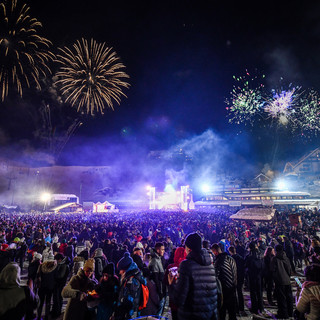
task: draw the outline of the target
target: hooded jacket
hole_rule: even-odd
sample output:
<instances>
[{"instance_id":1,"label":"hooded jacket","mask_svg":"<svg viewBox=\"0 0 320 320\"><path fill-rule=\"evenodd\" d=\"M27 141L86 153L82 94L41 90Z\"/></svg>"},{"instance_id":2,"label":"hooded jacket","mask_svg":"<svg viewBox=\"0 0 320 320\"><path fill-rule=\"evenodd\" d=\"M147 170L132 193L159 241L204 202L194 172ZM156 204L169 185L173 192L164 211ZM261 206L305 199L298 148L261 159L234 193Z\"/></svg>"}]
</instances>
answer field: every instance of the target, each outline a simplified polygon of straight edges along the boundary
<instances>
[{"instance_id":1,"label":"hooded jacket","mask_svg":"<svg viewBox=\"0 0 320 320\"><path fill-rule=\"evenodd\" d=\"M174 286L174 302L178 307L178 313L179 319L192 320L218 319L217 302L218 294L217 289L217 285L214 266L212 265L210 256L206 249L203 249L199 252L192 251L187 255L186 260L181 262L179 269L179 277L177 282Z\"/></svg>"},{"instance_id":2,"label":"hooded jacket","mask_svg":"<svg viewBox=\"0 0 320 320\"><path fill-rule=\"evenodd\" d=\"M291 267L290 262L285 253L286 252L276 252L276 255L271 259L270 268L271 272L272 272L275 283L275 284L280 285L290 285L291 283L290 279L291 271Z\"/></svg>"},{"instance_id":3,"label":"hooded jacket","mask_svg":"<svg viewBox=\"0 0 320 320\"><path fill-rule=\"evenodd\" d=\"M48 260L41 264L39 268L38 275L40 278L40 288L45 288L51 291L53 291L55 285L56 275L57 265L57 261L55 260Z\"/></svg>"},{"instance_id":4,"label":"hooded jacket","mask_svg":"<svg viewBox=\"0 0 320 320\"><path fill-rule=\"evenodd\" d=\"M315 320L320 319L320 283L318 282L307 281L303 283L303 287L296 305L297 309L300 313L308 313L305 315L307 320Z\"/></svg>"},{"instance_id":5,"label":"hooded jacket","mask_svg":"<svg viewBox=\"0 0 320 320\"><path fill-rule=\"evenodd\" d=\"M9 263L2 271L0 275L0 319L24 319L32 319L33 309L37 308L37 300L32 291L28 287L24 286L20 286L20 270L19 266L15 263Z\"/></svg>"},{"instance_id":6,"label":"hooded jacket","mask_svg":"<svg viewBox=\"0 0 320 320\"><path fill-rule=\"evenodd\" d=\"M83 269L79 269L78 273L70 279L69 283L64 287L61 294L63 298L70 298L67 305L64 315L64 320L73 320L71 319L80 320L85 319L86 315L87 307L87 302L84 300L80 301L80 296L81 292L85 292L93 290L97 283L95 279L91 279L86 276Z\"/></svg>"},{"instance_id":7,"label":"hooded jacket","mask_svg":"<svg viewBox=\"0 0 320 320\"><path fill-rule=\"evenodd\" d=\"M124 276L121 280L118 300L115 313L115 319L120 320L131 319L133 315L137 310L139 306L140 301L141 289L141 283L147 286L147 281L142 275L136 264L137 263L132 262L128 269L126 271Z\"/></svg>"}]
</instances>

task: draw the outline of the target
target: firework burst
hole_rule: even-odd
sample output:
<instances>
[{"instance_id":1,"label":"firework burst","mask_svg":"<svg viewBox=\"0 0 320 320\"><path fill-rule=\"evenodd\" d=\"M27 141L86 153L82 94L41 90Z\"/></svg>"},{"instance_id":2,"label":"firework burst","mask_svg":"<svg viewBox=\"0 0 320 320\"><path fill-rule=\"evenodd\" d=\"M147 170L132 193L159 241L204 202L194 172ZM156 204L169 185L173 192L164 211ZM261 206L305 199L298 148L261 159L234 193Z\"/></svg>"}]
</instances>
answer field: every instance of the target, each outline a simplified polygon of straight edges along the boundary
<instances>
[{"instance_id":1,"label":"firework burst","mask_svg":"<svg viewBox=\"0 0 320 320\"><path fill-rule=\"evenodd\" d=\"M231 94L231 99L226 100L228 115L229 113L229 121L239 124L248 122L252 125L257 115L259 115L263 109L262 110L262 106L264 102L263 97L263 93L264 85L261 83L257 85L258 76L251 76L247 71L245 76L238 77L232 76L236 83L233 87Z\"/></svg>"},{"instance_id":2,"label":"firework burst","mask_svg":"<svg viewBox=\"0 0 320 320\"><path fill-rule=\"evenodd\" d=\"M125 80L130 77L122 70L126 67L121 63L119 58L112 48L107 47L105 43L98 43L91 38L90 44L86 39L82 39L74 44L72 49L65 47L59 49L61 53L57 55L57 62L61 65L56 75L58 79L55 83L61 91L66 103L67 101L73 106L77 106L77 111L89 113L93 115L97 112L103 114L106 105L113 110L115 101L119 106L122 96L126 96L121 89L128 88L129 84Z\"/></svg>"},{"instance_id":3,"label":"firework burst","mask_svg":"<svg viewBox=\"0 0 320 320\"><path fill-rule=\"evenodd\" d=\"M51 42L37 33L42 26L38 20L30 17L29 13L30 9L26 4L19 5L17 0L3 0L0 4L0 72L1 98L2 102L7 97L11 84L16 88L20 96L22 96L24 86L30 87L34 84L37 89L41 89L39 80L41 76L46 76L50 71L48 63L53 60L54 56L50 50Z\"/></svg>"}]
</instances>

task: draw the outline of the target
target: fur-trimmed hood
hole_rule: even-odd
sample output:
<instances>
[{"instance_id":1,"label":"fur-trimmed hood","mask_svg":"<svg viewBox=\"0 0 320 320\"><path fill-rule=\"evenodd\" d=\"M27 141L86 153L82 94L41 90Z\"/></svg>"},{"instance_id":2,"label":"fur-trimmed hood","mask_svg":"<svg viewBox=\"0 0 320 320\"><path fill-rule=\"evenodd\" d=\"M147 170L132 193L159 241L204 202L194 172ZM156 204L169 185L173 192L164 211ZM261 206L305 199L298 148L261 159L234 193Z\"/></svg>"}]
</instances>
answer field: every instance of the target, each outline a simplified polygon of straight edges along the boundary
<instances>
[{"instance_id":1,"label":"fur-trimmed hood","mask_svg":"<svg viewBox=\"0 0 320 320\"><path fill-rule=\"evenodd\" d=\"M55 270L57 266L57 261L55 260L51 261L46 261L42 263L40 267L42 272L45 273L49 273Z\"/></svg>"},{"instance_id":2,"label":"fur-trimmed hood","mask_svg":"<svg viewBox=\"0 0 320 320\"><path fill-rule=\"evenodd\" d=\"M85 259L84 258L80 256L75 256L77 257L74 257L73 261L74 263L79 262L83 262L84 264Z\"/></svg>"},{"instance_id":3,"label":"fur-trimmed hood","mask_svg":"<svg viewBox=\"0 0 320 320\"><path fill-rule=\"evenodd\" d=\"M17 263L12 262L8 264L7 264L1 272L0 275L0 287L3 288L8 288L19 287L20 285L20 268Z\"/></svg>"}]
</instances>

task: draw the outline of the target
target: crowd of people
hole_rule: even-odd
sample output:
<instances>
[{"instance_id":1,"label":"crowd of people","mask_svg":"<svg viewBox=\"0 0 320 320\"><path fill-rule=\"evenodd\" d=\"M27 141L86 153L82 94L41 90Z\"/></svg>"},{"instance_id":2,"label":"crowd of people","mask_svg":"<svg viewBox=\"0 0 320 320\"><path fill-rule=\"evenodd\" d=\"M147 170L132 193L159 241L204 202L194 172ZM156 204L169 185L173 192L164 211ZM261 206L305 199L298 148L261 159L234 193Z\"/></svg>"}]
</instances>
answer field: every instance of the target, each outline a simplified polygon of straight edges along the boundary
<instances>
[{"instance_id":1,"label":"crowd of people","mask_svg":"<svg viewBox=\"0 0 320 320\"><path fill-rule=\"evenodd\" d=\"M152 211L140 212L120 212L116 214L80 214L0 213L0 319L47 319L60 317L62 312L64 319L107 319L124 320L145 315L161 316L168 300L173 320L200 319L234 319L245 314L244 288L250 292L250 313L265 316L265 309L268 305L277 307L277 319L320 319L320 215L318 209L299 211L301 222L294 223L289 219L290 211L277 212L272 222L260 223L232 220L229 216L235 212L230 209L215 208L208 212L195 211L185 212ZM299 288L299 277L297 277L297 296L293 297L292 278L298 270L303 271L306 279ZM27 286L21 285L21 273L27 273ZM69 301L63 311L63 298ZM263 292L266 292L268 303L263 300Z\"/></svg>"}]
</instances>

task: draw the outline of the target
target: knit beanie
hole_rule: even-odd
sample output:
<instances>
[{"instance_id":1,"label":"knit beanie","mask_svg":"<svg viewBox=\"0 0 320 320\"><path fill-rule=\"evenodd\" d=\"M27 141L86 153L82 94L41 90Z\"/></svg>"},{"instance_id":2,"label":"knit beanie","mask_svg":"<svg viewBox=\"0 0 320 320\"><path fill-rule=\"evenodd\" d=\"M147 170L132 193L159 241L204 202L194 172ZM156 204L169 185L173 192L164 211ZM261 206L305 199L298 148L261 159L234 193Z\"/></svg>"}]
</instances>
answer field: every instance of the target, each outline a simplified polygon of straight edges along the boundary
<instances>
[{"instance_id":1,"label":"knit beanie","mask_svg":"<svg viewBox=\"0 0 320 320\"><path fill-rule=\"evenodd\" d=\"M35 259L41 260L42 259L42 255L39 253L35 252L33 256Z\"/></svg>"},{"instance_id":2,"label":"knit beanie","mask_svg":"<svg viewBox=\"0 0 320 320\"><path fill-rule=\"evenodd\" d=\"M129 252L125 252L123 258L120 259L117 265L118 270L127 270L133 262L132 258L130 256Z\"/></svg>"},{"instance_id":3,"label":"knit beanie","mask_svg":"<svg viewBox=\"0 0 320 320\"><path fill-rule=\"evenodd\" d=\"M202 248L202 240L199 234L197 233L190 233L187 237L185 241L185 245L193 251L198 252L200 252Z\"/></svg>"},{"instance_id":4,"label":"knit beanie","mask_svg":"<svg viewBox=\"0 0 320 320\"><path fill-rule=\"evenodd\" d=\"M95 268L95 260L92 258L91 258L87 260L86 261L83 268L84 271L91 271L93 272Z\"/></svg>"},{"instance_id":5,"label":"knit beanie","mask_svg":"<svg viewBox=\"0 0 320 320\"><path fill-rule=\"evenodd\" d=\"M112 277L115 273L115 268L114 263L110 262L112 263L108 263L104 268L102 273L105 274L112 275Z\"/></svg>"},{"instance_id":6,"label":"knit beanie","mask_svg":"<svg viewBox=\"0 0 320 320\"><path fill-rule=\"evenodd\" d=\"M97 248L95 251L94 257L102 257L103 255L103 250L101 248Z\"/></svg>"}]
</instances>

